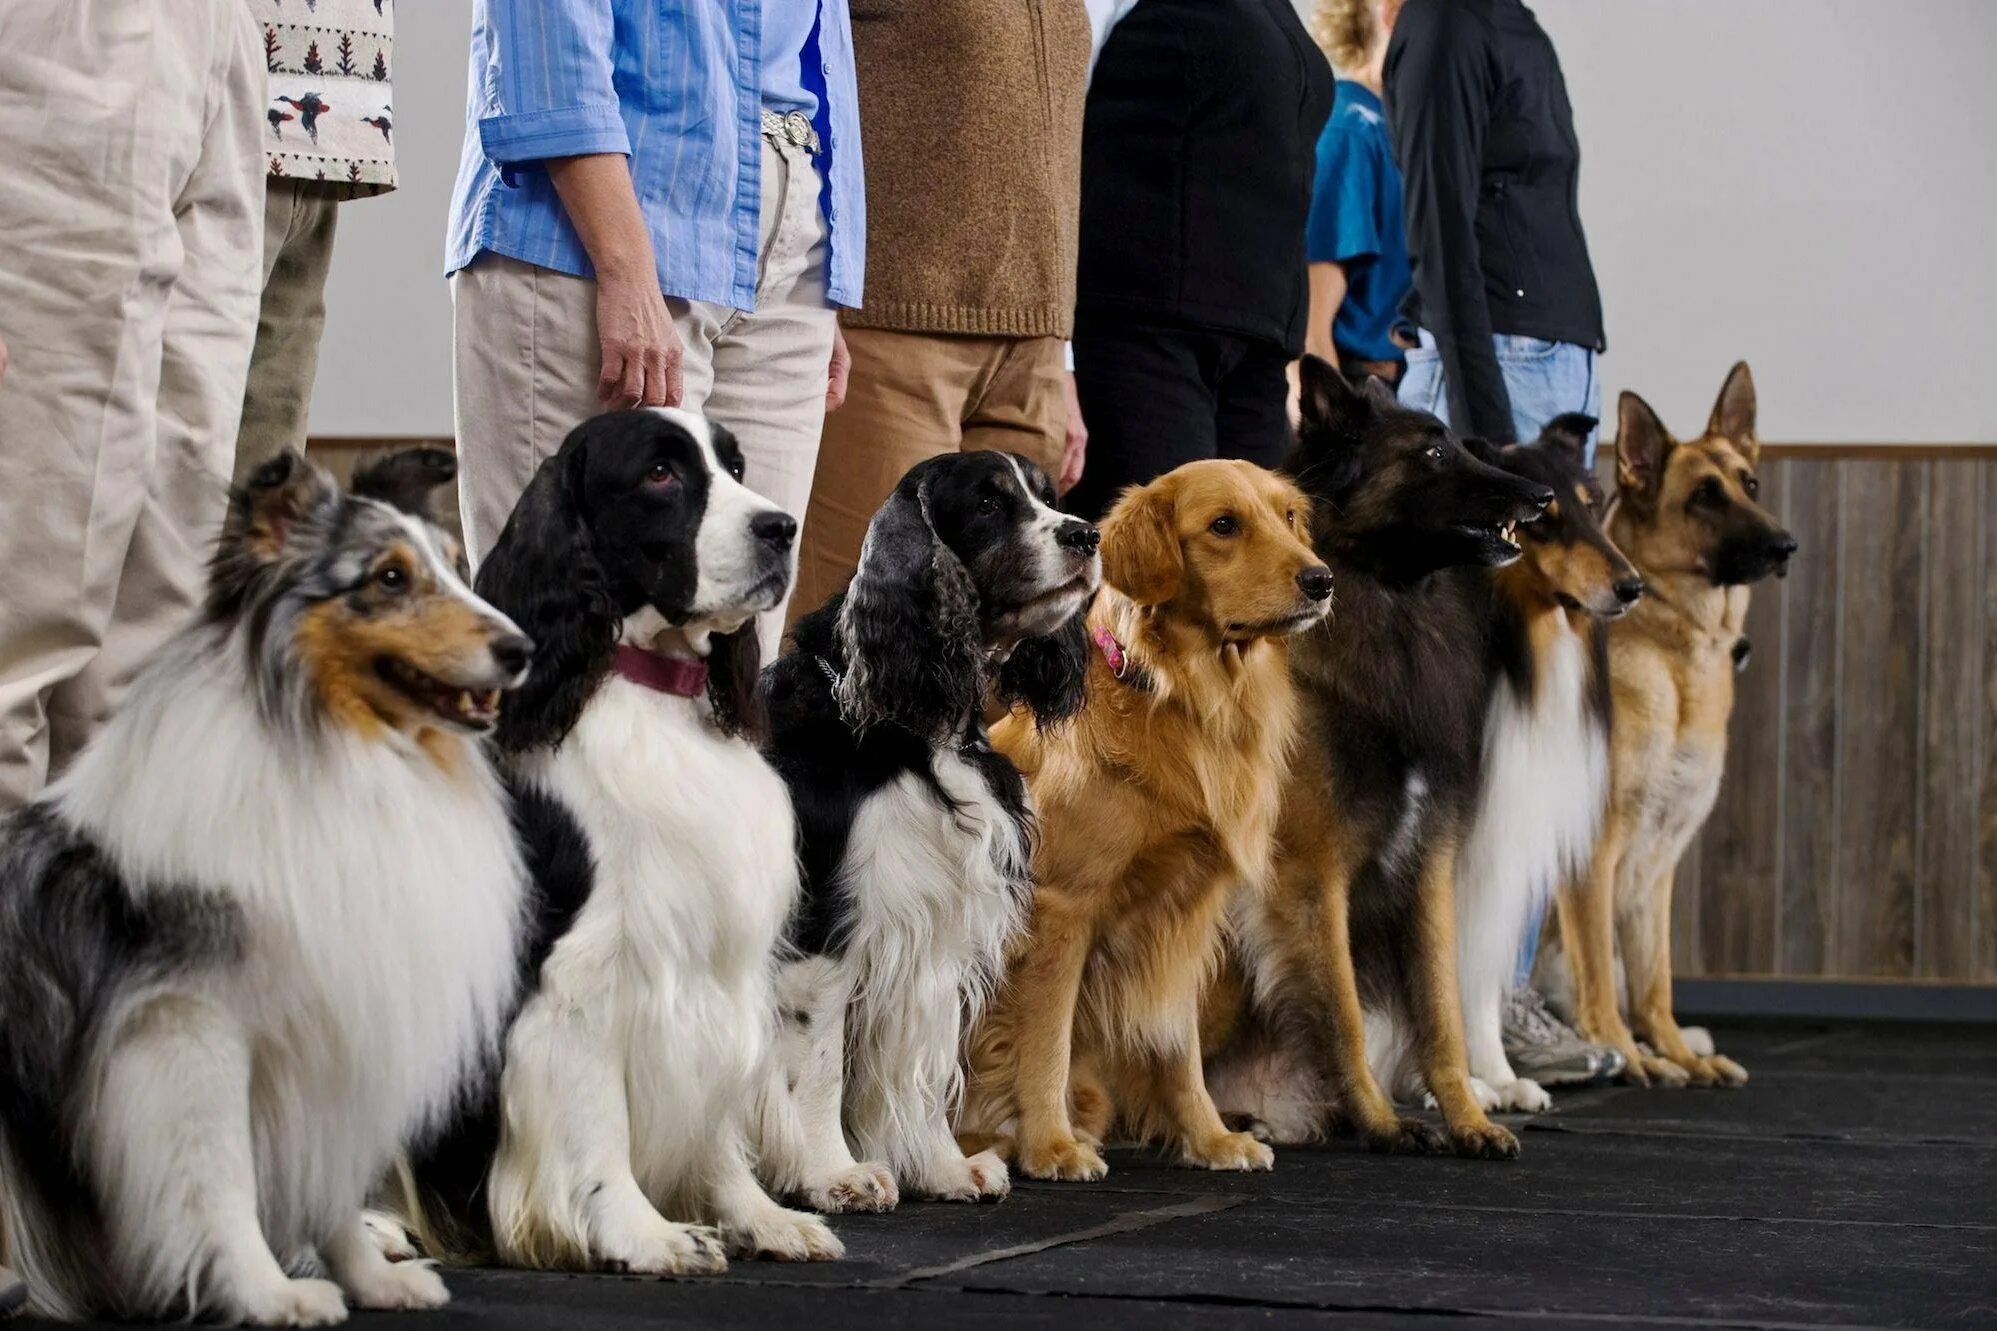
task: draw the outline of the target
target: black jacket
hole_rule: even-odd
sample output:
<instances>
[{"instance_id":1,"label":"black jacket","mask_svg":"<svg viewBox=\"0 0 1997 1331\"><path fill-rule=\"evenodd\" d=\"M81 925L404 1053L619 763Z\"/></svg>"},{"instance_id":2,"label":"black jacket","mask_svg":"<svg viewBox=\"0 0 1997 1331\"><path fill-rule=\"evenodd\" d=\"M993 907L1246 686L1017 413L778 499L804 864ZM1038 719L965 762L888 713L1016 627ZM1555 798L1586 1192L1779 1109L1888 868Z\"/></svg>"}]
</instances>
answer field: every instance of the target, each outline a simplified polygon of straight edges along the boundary
<instances>
[{"instance_id":1,"label":"black jacket","mask_svg":"<svg viewBox=\"0 0 1997 1331\"><path fill-rule=\"evenodd\" d=\"M1135 316L1247 336L1301 351L1306 317L1305 231L1315 164L1315 143L1333 104L1333 75L1288 0L1142 0L1114 28L1093 72L1084 125L1077 311Z\"/></svg>"},{"instance_id":2,"label":"black jacket","mask_svg":"<svg viewBox=\"0 0 1997 1331\"><path fill-rule=\"evenodd\" d=\"M1514 441L1509 401L1491 344L1495 332L1604 348L1601 303L1578 212L1578 147L1568 95L1555 50L1531 11L1518 0L1408 0L1396 23L1385 62L1384 102L1405 189L1407 230L1415 283L1404 312L1434 335L1440 352L1453 426L1496 442Z\"/></svg>"}]
</instances>

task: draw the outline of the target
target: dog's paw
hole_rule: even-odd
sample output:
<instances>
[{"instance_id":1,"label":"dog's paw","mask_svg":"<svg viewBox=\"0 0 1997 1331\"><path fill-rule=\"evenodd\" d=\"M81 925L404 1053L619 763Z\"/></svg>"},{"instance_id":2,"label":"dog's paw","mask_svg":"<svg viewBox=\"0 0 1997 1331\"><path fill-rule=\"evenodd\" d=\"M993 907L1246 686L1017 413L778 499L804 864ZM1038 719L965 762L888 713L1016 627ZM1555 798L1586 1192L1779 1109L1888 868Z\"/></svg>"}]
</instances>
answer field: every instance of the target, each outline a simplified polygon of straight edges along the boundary
<instances>
[{"instance_id":1,"label":"dog's paw","mask_svg":"<svg viewBox=\"0 0 1997 1331\"><path fill-rule=\"evenodd\" d=\"M1691 1074L1687 1069L1667 1059L1645 1054L1640 1054L1630 1062L1625 1074L1628 1079L1640 1085L1668 1089L1680 1089L1690 1084Z\"/></svg>"},{"instance_id":2,"label":"dog's paw","mask_svg":"<svg viewBox=\"0 0 1997 1331\"><path fill-rule=\"evenodd\" d=\"M662 1219L648 1232L606 1250L600 1257L600 1265L607 1270L657 1276L719 1274L727 1270L726 1252L720 1234L714 1228L672 1222Z\"/></svg>"},{"instance_id":3,"label":"dog's paw","mask_svg":"<svg viewBox=\"0 0 1997 1331\"><path fill-rule=\"evenodd\" d=\"M1020 1145L1019 1170L1030 1178L1063 1181L1096 1181L1107 1175L1108 1167L1099 1152L1071 1137L1057 1137L1045 1142Z\"/></svg>"},{"instance_id":4,"label":"dog's paw","mask_svg":"<svg viewBox=\"0 0 1997 1331\"><path fill-rule=\"evenodd\" d=\"M367 1210L362 1215L363 1225L377 1252L390 1262L402 1262L417 1258L419 1254L412 1237L404 1225L386 1212Z\"/></svg>"},{"instance_id":5,"label":"dog's paw","mask_svg":"<svg viewBox=\"0 0 1997 1331\"><path fill-rule=\"evenodd\" d=\"M986 1151L968 1158L966 1162L972 1187L977 1201L999 1201L1008 1196L1011 1189L1010 1172L1004 1160L994 1152Z\"/></svg>"},{"instance_id":6,"label":"dog's paw","mask_svg":"<svg viewBox=\"0 0 1997 1331\"><path fill-rule=\"evenodd\" d=\"M1402 1118L1393 1120L1384 1129L1366 1131L1367 1147L1374 1152L1399 1155L1428 1155L1449 1154L1453 1148L1449 1136L1434 1124L1421 1119Z\"/></svg>"},{"instance_id":7,"label":"dog's paw","mask_svg":"<svg viewBox=\"0 0 1997 1331\"><path fill-rule=\"evenodd\" d=\"M1493 1103L1485 1107L1488 1112L1510 1112L1536 1114L1548 1111L1552 1105L1551 1095L1536 1082L1527 1078L1515 1078L1511 1083L1492 1087Z\"/></svg>"},{"instance_id":8,"label":"dog's paw","mask_svg":"<svg viewBox=\"0 0 1997 1331\"><path fill-rule=\"evenodd\" d=\"M729 1249L738 1255L782 1261L827 1261L842 1258L845 1251L842 1243L825 1223L816 1216L779 1207L772 1207L741 1224L723 1227Z\"/></svg>"},{"instance_id":9,"label":"dog's paw","mask_svg":"<svg viewBox=\"0 0 1997 1331\"><path fill-rule=\"evenodd\" d=\"M1749 1077L1747 1070L1741 1065L1728 1057L1714 1053L1705 1057L1704 1061L1714 1076L1715 1084L1735 1089L1748 1083Z\"/></svg>"},{"instance_id":10,"label":"dog's paw","mask_svg":"<svg viewBox=\"0 0 1997 1331\"><path fill-rule=\"evenodd\" d=\"M1450 1128L1450 1137L1454 1153L1460 1157L1477 1159L1506 1160L1518 1158L1521 1149L1517 1137L1502 1125L1483 1123Z\"/></svg>"},{"instance_id":11,"label":"dog's paw","mask_svg":"<svg viewBox=\"0 0 1997 1331\"><path fill-rule=\"evenodd\" d=\"M826 1214L888 1212L899 1204L899 1191L891 1171L884 1165L877 1163L861 1163L805 1185L802 1196L811 1209Z\"/></svg>"},{"instance_id":12,"label":"dog's paw","mask_svg":"<svg viewBox=\"0 0 1997 1331\"><path fill-rule=\"evenodd\" d=\"M417 1310L441 1308L449 1302L450 1296L443 1280L429 1264L415 1261L402 1261L387 1266L371 1269L348 1283L347 1293L355 1307L376 1310Z\"/></svg>"},{"instance_id":13,"label":"dog's paw","mask_svg":"<svg viewBox=\"0 0 1997 1331\"><path fill-rule=\"evenodd\" d=\"M253 1325L295 1327L329 1326L344 1323L348 1318L348 1308L343 1292L333 1282L317 1279L278 1280L242 1299L234 1310L234 1320Z\"/></svg>"},{"instance_id":14,"label":"dog's paw","mask_svg":"<svg viewBox=\"0 0 1997 1331\"><path fill-rule=\"evenodd\" d=\"M1270 1147L1246 1132L1229 1132L1188 1149L1182 1156L1182 1163L1215 1171L1258 1172L1273 1169L1274 1153Z\"/></svg>"}]
</instances>

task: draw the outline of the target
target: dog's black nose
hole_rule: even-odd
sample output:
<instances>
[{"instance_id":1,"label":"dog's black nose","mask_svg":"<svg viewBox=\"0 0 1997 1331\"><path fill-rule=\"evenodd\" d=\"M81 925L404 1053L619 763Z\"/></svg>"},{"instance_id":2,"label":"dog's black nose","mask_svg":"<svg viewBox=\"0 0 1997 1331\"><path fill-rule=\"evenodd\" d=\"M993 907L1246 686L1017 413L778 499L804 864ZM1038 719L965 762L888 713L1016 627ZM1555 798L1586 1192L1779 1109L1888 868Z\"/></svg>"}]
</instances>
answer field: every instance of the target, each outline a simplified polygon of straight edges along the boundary
<instances>
[{"instance_id":1,"label":"dog's black nose","mask_svg":"<svg viewBox=\"0 0 1997 1331\"><path fill-rule=\"evenodd\" d=\"M1536 510L1543 511L1553 503L1555 497L1553 492L1550 488L1543 486L1536 486L1528 501Z\"/></svg>"},{"instance_id":2,"label":"dog's black nose","mask_svg":"<svg viewBox=\"0 0 1997 1331\"><path fill-rule=\"evenodd\" d=\"M788 549L795 537L798 525L795 519L788 514L778 510L770 510L758 514L751 520L750 529L755 537L778 549Z\"/></svg>"},{"instance_id":3,"label":"dog's black nose","mask_svg":"<svg viewBox=\"0 0 1997 1331\"><path fill-rule=\"evenodd\" d=\"M1634 603L1641 598L1647 588L1639 576L1632 576L1617 581L1613 586L1614 593L1618 600L1626 605Z\"/></svg>"},{"instance_id":4,"label":"dog's black nose","mask_svg":"<svg viewBox=\"0 0 1997 1331\"><path fill-rule=\"evenodd\" d=\"M1057 543L1064 548L1085 554L1093 554L1100 546L1100 534L1097 528L1085 523L1078 523L1063 528L1056 536Z\"/></svg>"},{"instance_id":5,"label":"dog's black nose","mask_svg":"<svg viewBox=\"0 0 1997 1331\"><path fill-rule=\"evenodd\" d=\"M1785 530L1777 533L1768 540L1768 548L1771 555L1779 561L1786 561L1799 549L1799 543L1793 535Z\"/></svg>"},{"instance_id":6,"label":"dog's black nose","mask_svg":"<svg viewBox=\"0 0 1997 1331\"><path fill-rule=\"evenodd\" d=\"M526 669L531 662L535 645L531 639L523 635L513 634L499 638L492 643L490 650L497 665L508 674L517 674Z\"/></svg>"},{"instance_id":7,"label":"dog's black nose","mask_svg":"<svg viewBox=\"0 0 1997 1331\"><path fill-rule=\"evenodd\" d=\"M1301 571L1296 578L1297 584L1307 597L1314 601L1323 601L1331 596L1333 589L1333 576L1330 570L1322 566L1314 566Z\"/></svg>"}]
</instances>

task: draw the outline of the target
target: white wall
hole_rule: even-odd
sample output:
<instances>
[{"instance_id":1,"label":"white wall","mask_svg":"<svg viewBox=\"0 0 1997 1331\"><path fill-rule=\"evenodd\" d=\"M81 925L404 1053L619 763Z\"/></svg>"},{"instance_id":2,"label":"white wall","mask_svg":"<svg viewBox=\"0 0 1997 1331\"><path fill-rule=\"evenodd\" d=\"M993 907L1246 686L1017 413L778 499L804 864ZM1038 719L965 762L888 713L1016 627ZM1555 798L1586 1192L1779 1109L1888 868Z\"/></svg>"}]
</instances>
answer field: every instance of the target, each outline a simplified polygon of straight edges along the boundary
<instances>
[{"instance_id":1,"label":"white wall","mask_svg":"<svg viewBox=\"0 0 1997 1331\"><path fill-rule=\"evenodd\" d=\"M1602 363L1609 409L1622 386L1641 390L1676 429L1697 429L1730 362L1746 356L1756 369L1765 438L1794 441L1997 441L1997 84L1987 69L1997 50L1997 0L1537 0L1535 7L1561 51L1584 151L1582 208L1604 295L1611 351ZM409 0L398 6L396 120L403 189L344 209L313 428L321 434L447 434L450 428L448 291L441 277L444 224L462 131L469 0Z\"/></svg>"}]
</instances>

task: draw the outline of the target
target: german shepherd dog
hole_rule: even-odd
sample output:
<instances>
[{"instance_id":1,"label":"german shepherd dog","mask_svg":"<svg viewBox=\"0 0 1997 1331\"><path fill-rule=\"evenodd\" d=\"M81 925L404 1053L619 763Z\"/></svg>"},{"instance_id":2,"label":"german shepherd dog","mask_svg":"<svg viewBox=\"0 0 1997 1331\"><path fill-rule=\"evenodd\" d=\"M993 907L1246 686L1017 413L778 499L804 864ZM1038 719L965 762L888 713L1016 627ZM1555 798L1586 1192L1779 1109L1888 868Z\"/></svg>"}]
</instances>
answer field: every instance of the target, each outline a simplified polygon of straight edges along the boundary
<instances>
[{"instance_id":1,"label":"german shepherd dog","mask_svg":"<svg viewBox=\"0 0 1997 1331\"><path fill-rule=\"evenodd\" d=\"M1454 896L1457 855L1475 810L1493 672L1483 570L1515 561L1522 552L1510 537L1555 501L1550 487L1479 461L1432 416L1401 407L1377 380L1355 391L1327 364L1305 356L1300 368L1302 421L1291 468L1314 505L1313 540L1340 590L1335 627L1301 634L1291 656L1303 717L1299 748L1284 789L1272 887L1240 900L1236 944L1249 979L1248 1022L1235 1021L1233 1059L1225 1051L1210 1071L1223 1106L1258 1117L1278 1143L1322 1135L1328 1090L1342 1118L1379 1150L1511 1157L1519 1150L1513 1134L1489 1120L1470 1087L1456 974ZM1392 1014L1415 1032L1416 1064L1448 1121L1447 1136L1421 1120L1398 1117L1368 1065L1364 1008ZM1227 1039L1225 982L1206 1012L1208 1031Z\"/></svg>"},{"instance_id":2,"label":"german shepherd dog","mask_svg":"<svg viewBox=\"0 0 1997 1331\"><path fill-rule=\"evenodd\" d=\"M1700 438L1678 443L1643 399L1625 391L1619 401L1618 493L1607 522L1608 534L1637 566L1651 594L1609 633L1614 723L1609 811L1587 875L1558 894L1559 942L1541 953L1542 984L1589 1040L1617 1046L1628 1060L1628 1076L1639 1083L1740 1085L1748 1073L1730 1058L1693 1052L1674 1019L1671 1002L1670 899L1676 864L1715 803L1721 779L1749 584L1784 571L1798 543L1758 502L1755 389L1745 362L1732 367ZM1619 1003L1616 979L1617 947L1625 981Z\"/></svg>"}]
</instances>

